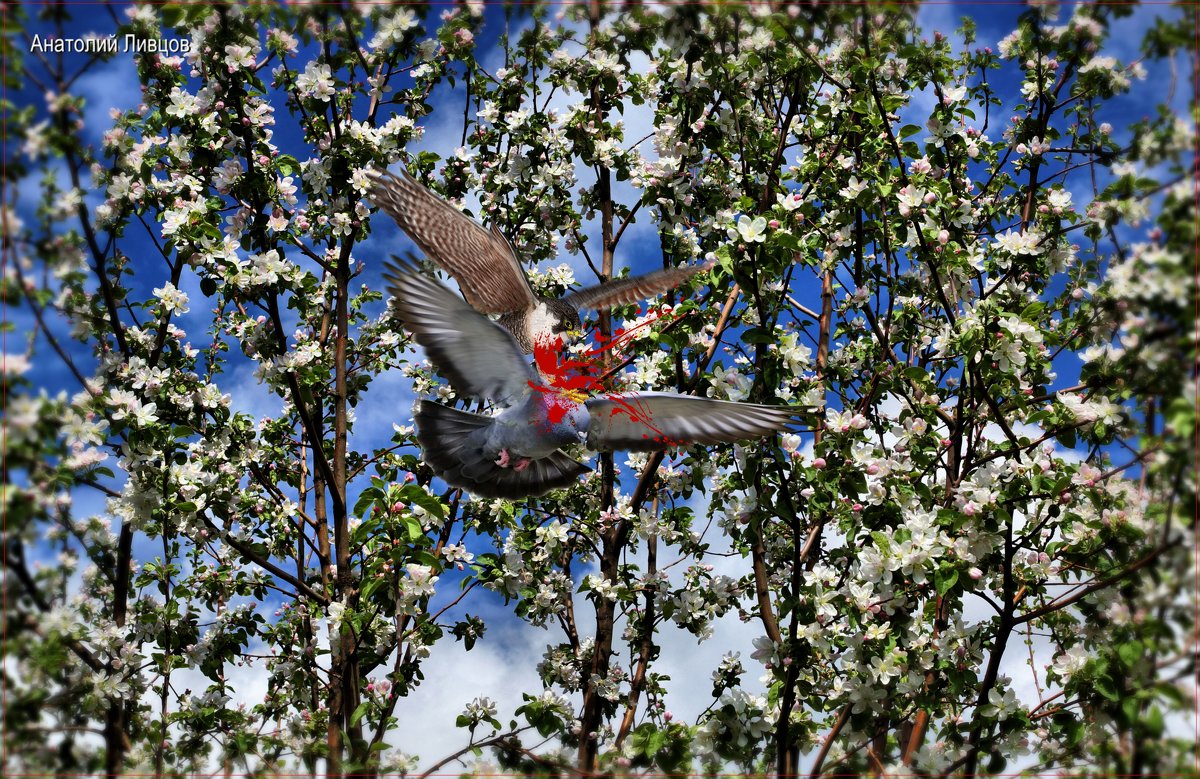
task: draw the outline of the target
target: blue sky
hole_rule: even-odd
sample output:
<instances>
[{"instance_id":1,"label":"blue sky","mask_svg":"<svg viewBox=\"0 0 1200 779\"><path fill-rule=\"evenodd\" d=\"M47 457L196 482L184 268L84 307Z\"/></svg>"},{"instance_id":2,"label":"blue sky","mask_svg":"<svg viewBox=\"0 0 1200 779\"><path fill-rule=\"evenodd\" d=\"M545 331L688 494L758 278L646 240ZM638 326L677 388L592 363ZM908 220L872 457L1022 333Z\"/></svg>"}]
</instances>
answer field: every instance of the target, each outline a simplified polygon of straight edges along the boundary
<instances>
[{"instance_id":1,"label":"blue sky","mask_svg":"<svg viewBox=\"0 0 1200 779\"><path fill-rule=\"evenodd\" d=\"M438 712L416 723L411 743L431 744L439 739L447 710L450 718L476 693L504 699L500 715L507 715L516 690L538 687L529 661L516 668L504 661L509 653L523 657L538 653L545 642L557 642L557 635L493 619L508 612L497 597L483 593L470 600L465 610L489 618L490 636L468 659L486 681L467 680L454 693L423 687L405 705L414 711ZM700 647L687 633L663 638L673 651L663 653L665 668L674 668L674 691L684 702L679 713L695 713L707 703L707 675L724 650L741 649L752 679L757 673L748 648L757 631L728 618L719 624L716 640ZM85 138L96 145L110 123L108 110L134 108L140 97L132 57L119 53L112 61L98 65L78 80L73 91L87 99ZM354 446L365 451L387 442L392 422L408 424L413 396L408 380L396 370L378 379L358 407ZM1024 6L1016 4L926 3L918 11L918 25L930 34L936 29L952 35L962 16L971 16L978 26L976 46L991 46L1011 31ZM460 86L439 91L425 137L409 149L433 151L446 158L460 142L463 91ZM356 249L355 256L368 266L360 280L381 287L380 260L412 247L386 215L376 215L372 221L373 235ZM277 414L281 403L252 377L253 365L242 360L218 382L234 399L234 407L258 417ZM642 218L623 243L616 259L638 273L662 265L657 236L648 218ZM1162 5L1135 8L1132 18L1117 21L1119 33L1112 37L1109 52L1124 62L1137 58L1142 33L1158 15L1180 12ZM1129 94L1112 101L1113 116L1134 117L1150 114L1163 97L1160 88L1167 80L1166 65L1159 65ZM194 276L185 273L182 289L191 297L191 312L176 320L198 346L208 342L209 308ZM72 393L79 389L42 342L37 343L38 358L28 376L35 386ZM502 63L502 54L495 44L505 25L504 12L495 5L486 8L479 49L482 63L492 71ZM285 119L276 128L275 142L286 152L308 158L297 128L287 121L282 100L276 100L277 116ZM85 6L70 8L78 17L67 30L67 35L109 31L108 19ZM9 309L4 312L17 331L5 337L5 351L20 351L32 320L24 309ZM21 187L18 214L28 225L35 221L36 182L43 172L35 169ZM439 678L438 669L462 662L460 645L450 648L436 648L426 678ZM31 84L7 95L18 105L34 105L44 114L42 92ZM95 492L85 491L75 496L78 515L104 513L103 501ZM629 140L643 136L653 114L626 112ZM135 297L146 297L162 281L153 272L132 280ZM88 348L63 340L86 373L92 361ZM993 85L1009 84L1001 94L1010 106L1016 103L1018 83L996 76ZM929 95L917 95L909 109L915 117L928 116ZM582 259L563 255L558 260L571 264L581 282L590 278ZM129 256L139 256L139 240L134 229L123 247ZM1001 111L989 133L997 138L1007 114ZM1059 379L1068 384L1075 369L1065 362ZM1175 97L1181 112L1189 91L1182 85ZM454 597L457 587L440 587L441 597ZM34 23L27 29L48 35L50 28ZM103 200L99 193L89 193L88 202L94 206ZM629 202L631 190L622 184L617 193ZM516 18L511 24L514 31L529 20ZM693 673L699 673L704 684L695 689ZM15 153L19 143L9 143L5 154ZM735 561L729 561L730 576L739 568ZM1070 5L1063 6L1061 19L1069 17ZM1119 132L1127 121L1112 121ZM143 551L152 555L158 548L149 545Z\"/></svg>"},{"instance_id":2,"label":"blue sky","mask_svg":"<svg viewBox=\"0 0 1200 779\"><path fill-rule=\"evenodd\" d=\"M111 123L107 116L111 108L133 108L141 97L131 56L120 54L111 61L97 65L79 78L73 91L86 98L84 138L98 146L102 134ZM1011 3L925 3L918 12L918 25L924 30L954 31L963 15L973 18L978 28L976 47L994 44L1011 30L1024 5ZM460 139L463 86L461 80L455 88L445 87L435 95L435 112L424 122L429 129L423 138L409 146L410 151L434 151L444 158L452 154ZM414 247L388 218L378 214L372 220L372 236L356 248L355 256L367 265L361 280L371 286L381 286L381 259ZM618 251L617 261L636 273L662 266L657 234L645 214L629 232ZM1137 57L1142 33L1159 14L1179 12L1158 4L1135 8L1133 17L1117 22L1122 33L1112 36L1109 48L1123 62ZM1162 64L1139 88L1113 101L1113 113L1124 117L1149 115L1162 96L1153 86L1165 82ZM484 65L493 69L502 63L502 53L495 43L505 26L504 12L495 5L487 6L478 52ZM186 273L182 286L193 302L191 312L177 321L198 343L203 343L208 311L196 277ZM274 402L254 391L256 383L243 366L231 374L239 381L235 401L248 412L263 414ZM282 120L276 127L275 140L282 150L304 158L308 156L296 124ZM36 385L77 390L53 365L40 360L29 376ZM26 223L32 222L40 170L35 170L21 187L18 214ZM42 92L31 83L8 95L17 105L34 105L44 114ZM97 15L80 12L67 30L70 35L106 31L110 26L93 26ZM136 296L150 297L150 288L159 284L150 272L129 282ZM993 81L1008 104L1016 103L1018 82L996 76ZM917 94L906 112L918 122L932 101L931 95ZM562 254L558 261L570 263L580 280L586 282L590 274L581 257ZM630 116L627 111L628 139L640 137L639 129L650 126L646 116ZM125 243L126 253L137 257L143 236L134 229ZM26 311L7 311L20 333L31 325ZM404 383L385 379L377 394L390 395ZM84 366L90 361L86 350L77 348L73 353ZM45 24L30 24L29 32L52 33ZM1176 100L1183 111L1187 89L1177 89ZM509 23L514 32L529 22L527 17ZM87 201L94 205L102 201L101 193L91 192ZM1004 116L995 116L993 137L998 135ZM279 116L286 116L281 99L275 101ZM619 182L618 194L629 194L633 191ZM65 175L55 162L59 180L65 184ZM389 414L398 406L394 400L387 403ZM586 224L585 230L595 232L597 224ZM1070 14L1070 5L1063 8L1062 19ZM373 415L369 405L358 413ZM1113 122L1119 132L1125 123ZM448 106L444 113L437 110L438 105ZM643 151L653 153L648 142Z\"/></svg>"}]
</instances>

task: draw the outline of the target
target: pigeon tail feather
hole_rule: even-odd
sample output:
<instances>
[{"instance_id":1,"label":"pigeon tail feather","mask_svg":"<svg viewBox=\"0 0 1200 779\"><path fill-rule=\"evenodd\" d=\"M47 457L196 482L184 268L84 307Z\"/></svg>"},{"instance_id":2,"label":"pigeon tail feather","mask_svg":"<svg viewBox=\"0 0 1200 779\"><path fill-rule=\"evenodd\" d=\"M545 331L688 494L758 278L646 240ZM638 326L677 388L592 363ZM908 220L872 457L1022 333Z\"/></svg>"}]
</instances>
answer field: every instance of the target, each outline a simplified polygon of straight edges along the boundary
<instances>
[{"instance_id":1,"label":"pigeon tail feather","mask_svg":"<svg viewBox=\"0 0 1200 779\"><path fill-rule=\"evenodd\" d=\"M418 403L415 412L417 438L422 448L424 461L445 481L481 497L513 499L538 495L570 484L587 471L587 467L559 450L545 457L532 460L521 472L512 467L504 468L495 463L497 453L485 450L486 430L494 421L490 417L456 409L432 401L424 400Z\"/></svg>"}]
</instances>

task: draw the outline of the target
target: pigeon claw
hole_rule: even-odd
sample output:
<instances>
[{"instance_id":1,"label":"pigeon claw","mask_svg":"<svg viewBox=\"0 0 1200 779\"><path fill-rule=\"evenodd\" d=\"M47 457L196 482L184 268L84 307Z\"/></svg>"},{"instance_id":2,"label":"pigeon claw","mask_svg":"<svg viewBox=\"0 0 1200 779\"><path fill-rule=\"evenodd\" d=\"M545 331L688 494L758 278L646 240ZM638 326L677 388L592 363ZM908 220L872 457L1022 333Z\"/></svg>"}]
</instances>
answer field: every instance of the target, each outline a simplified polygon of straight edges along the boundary
<instances>
[{"instance_id":1,"label":"pigeon claw","mask_svg":"<svg viewBox=\"0 0 1200 779\"><path fill-rule=\"evenodd\" d=\"M502 468L512 468L517 472L522 472L530 466L532 460L528 458L518 457L514 458L507 449L501 449L498 457L495 461L496 465Z\"/></svg>"}]
</instances>

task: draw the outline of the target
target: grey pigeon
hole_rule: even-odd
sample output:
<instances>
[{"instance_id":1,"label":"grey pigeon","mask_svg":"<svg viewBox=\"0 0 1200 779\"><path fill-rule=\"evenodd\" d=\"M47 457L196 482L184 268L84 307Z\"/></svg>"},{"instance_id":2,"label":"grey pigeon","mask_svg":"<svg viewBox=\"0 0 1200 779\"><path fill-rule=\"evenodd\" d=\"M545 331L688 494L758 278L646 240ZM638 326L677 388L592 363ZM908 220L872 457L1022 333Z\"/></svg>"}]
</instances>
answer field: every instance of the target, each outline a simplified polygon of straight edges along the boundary
<instances>
[{"instance_id":1,"label":"grey pigeon","mask_svg":"<svg viewBox=\"0 0 1200 779\"><path fill-rule=\"evenodd\" d=\"M567 335L580 330L579 310L599 310L640 301L677 286L710 265L663 269L636 277L616 280L571 292L560 299L539 296L533 291L511 245L493 225L489 231L423 186L402 169L399 176L385 171L369 170L373 185L370 196L376 205L389 214L425 255L456 279L466 300L480 313L501 315L499 321L526 354L534 351L534 344L546 342L559 347Z\"/></svg>"},{"instance_id":2,"label":"grey pigeon","mask_svg":"<svg viewBox=\"0 0 1200 779\"><path fill-rule=\"evenodd\" d=\"M444 481L483 497L512 499L539 495L571 483L590 469L560 449L580 441L593 451L653 451L679 444L730 442L768 435L785 428L802 410L795 407L778 407L698 398L668 393L643 393L587 397L548 386L526 360L513 337L436 280L425 277L412 265L388 264L387 271L393 311L460 394L493 402L494 410L491 416L459 410L425 399L415 405L416 432L425 460Z\"/></svg>"}]
</instances>

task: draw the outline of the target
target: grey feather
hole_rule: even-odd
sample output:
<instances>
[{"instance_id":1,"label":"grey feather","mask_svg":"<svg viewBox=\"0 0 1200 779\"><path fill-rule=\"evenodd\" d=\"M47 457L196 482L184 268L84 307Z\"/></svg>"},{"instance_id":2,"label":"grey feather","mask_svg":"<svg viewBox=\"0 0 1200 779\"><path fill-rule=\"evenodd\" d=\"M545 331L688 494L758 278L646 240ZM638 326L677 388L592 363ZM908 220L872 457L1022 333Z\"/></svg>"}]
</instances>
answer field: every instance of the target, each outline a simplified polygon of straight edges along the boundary
<instances>
[{"instance_id":1,"label":"grey feather","mask_svg":"<svg viewBox=\"0 0 1200 779\"><path fill-rule=\"evenodd\" d=\"M520 402L530 391L529 383L538 379L508 332L483 316L441 284L424 276L411 266L390 262L385 264L393 310L427 352L431 360L449 379L452 385L462 394L495 401L506 406Z\"/></svg>"},{"instance_id":2,"label":"grey feather","mask_svg":"<svg viewBox=\"0 0 1200 779\"><path fill-rule=\"evenodd\" d=\"M416 409L415 419L425 461L450 485L460 487L483 497L512 499L543 494L551 490L571 484L589 468L560 451L534 460L523 471L497 466L494 461L496 454L486 447L487 433L493 422L493 418L455 409L430 401L420 401Z\"/></svg>"},{"instance_id":3,"label":"grey feather","mask_svg":"<svg viewBox=\"0 0 1200 779\"><path fill-rule=\"evenodd\" d=\"M771 406L708 399L662 393L639 393L622 397L594 398L587 401L589 420L587 448L597 451L625 450L634 451L650 451L688 443L709 444L742 440L767 435L785 429L803 410L795 407Z\"/></svg>"}]
</instances>

